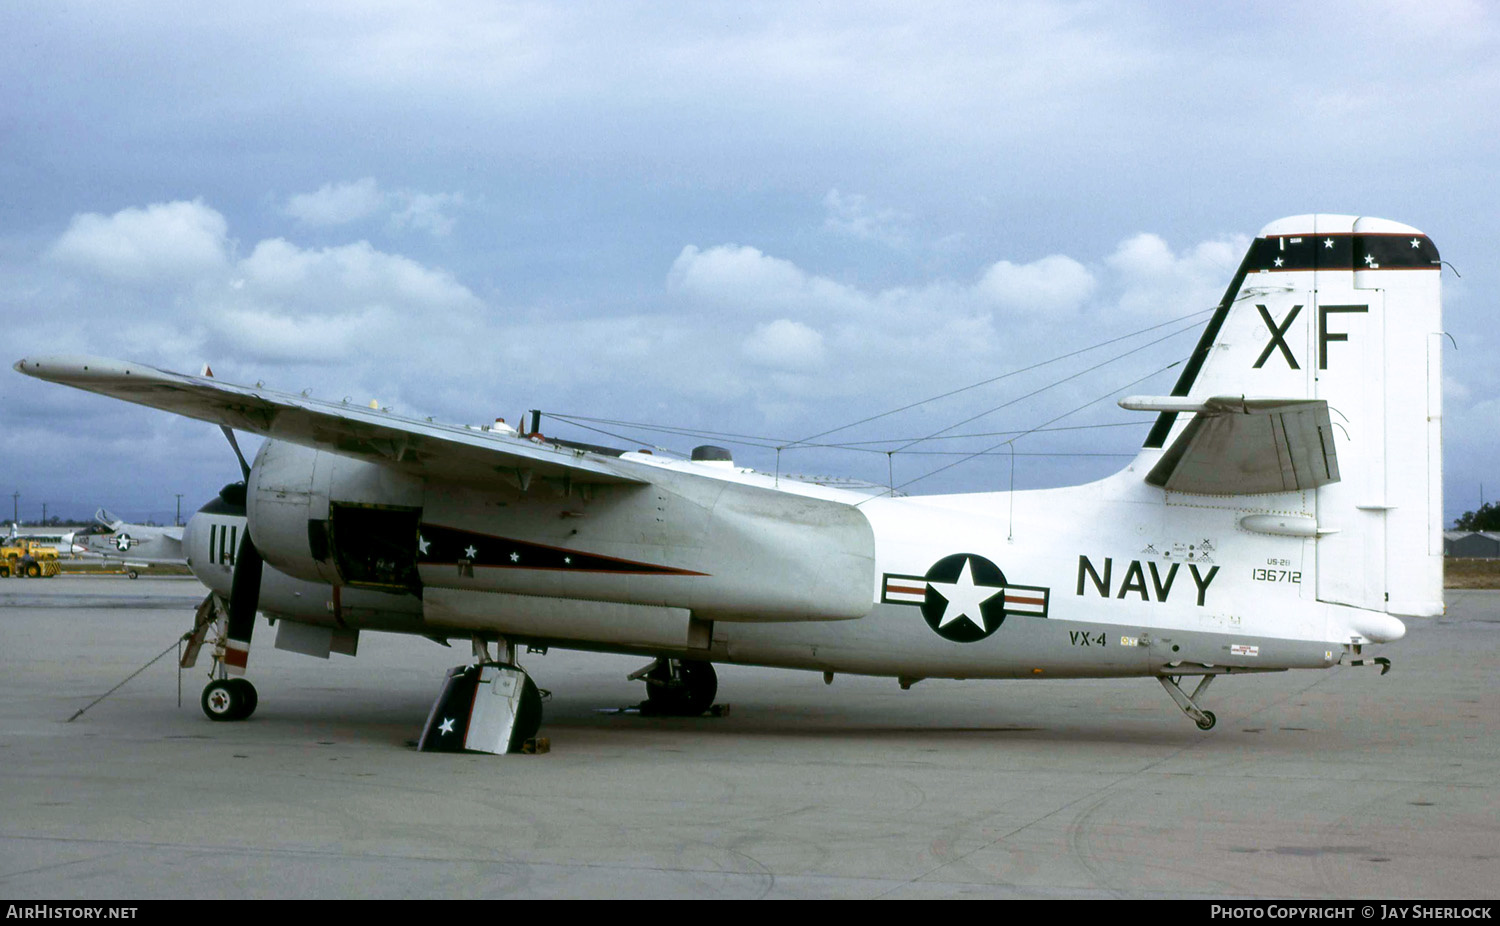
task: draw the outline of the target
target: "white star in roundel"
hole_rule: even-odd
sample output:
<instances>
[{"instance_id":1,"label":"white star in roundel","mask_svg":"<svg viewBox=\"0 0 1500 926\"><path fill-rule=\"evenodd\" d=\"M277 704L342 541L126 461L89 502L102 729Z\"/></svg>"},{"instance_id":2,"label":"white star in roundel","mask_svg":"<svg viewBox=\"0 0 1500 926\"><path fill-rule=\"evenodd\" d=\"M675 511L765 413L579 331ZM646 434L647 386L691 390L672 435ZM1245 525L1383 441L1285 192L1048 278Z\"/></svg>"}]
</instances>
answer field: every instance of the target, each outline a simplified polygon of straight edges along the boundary
<instances>
[{"instance_id":1,"label":"white star in roundel","mask_svg":"<svg viewBox=\"0 0 1500 926\"><path fill-rule=\"evenodd\" d=\"M471 545L464 550L466 558L473 560L477 555L477 549Z\"/></svg>"},{"instance_id":2,"label":"white star in roundel","mask_svg":"<svg viewBox=\"0 0 1500 926\"><path fill-rule=\"evenodd\" d=\"M422 554L427 554L430 546L430 541L427 540L419 534L418 540L419 546L419 552Z\"/></svg>"},{"instance_id":3,"label":"white star in roundel","mask_svg":"<svg viewBox=\"0 0 1500 926\"><path fill-rule=\"evenodd\" d=\"M444 735L449 734L453 732L454 719L450 718L445 718L442 724L440 724L440 733Z\"/></svg>"},{"instance_id":4,"label":"white star in roundel","mask_svg":"<svg viewBox=\"0 0 1500 926\"><path fill-rule=\"evenodd\" d=\"M990 632L983 618L981 605L1002 592L1002 588L990 586L979 586L974 584L971 569L971 561L966 558L961 573L954 583L928 582L948 603L938 624L939 629L961 618L967 620L985 633Z\"/></svg>"}]
</instances>

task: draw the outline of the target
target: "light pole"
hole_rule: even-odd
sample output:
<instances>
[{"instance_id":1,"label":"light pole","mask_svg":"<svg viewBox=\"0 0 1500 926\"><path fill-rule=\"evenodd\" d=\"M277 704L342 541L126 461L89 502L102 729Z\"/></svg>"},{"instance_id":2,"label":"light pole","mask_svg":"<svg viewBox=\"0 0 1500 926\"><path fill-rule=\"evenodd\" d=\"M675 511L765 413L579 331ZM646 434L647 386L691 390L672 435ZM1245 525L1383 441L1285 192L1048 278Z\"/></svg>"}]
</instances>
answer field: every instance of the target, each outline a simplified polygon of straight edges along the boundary
<instances>
[{"instance_id":1,"label":"light pole","mask_svg":"<svg viewBox=\"0 0 1500 926\"><path fill-rule=\"evenodd\" d=\"M176 515L174 523L177 527L182 525L180 510L181 508L181 503L182 493L176 493L175 495L177 503Z\"/></svg>"}]
</instances>

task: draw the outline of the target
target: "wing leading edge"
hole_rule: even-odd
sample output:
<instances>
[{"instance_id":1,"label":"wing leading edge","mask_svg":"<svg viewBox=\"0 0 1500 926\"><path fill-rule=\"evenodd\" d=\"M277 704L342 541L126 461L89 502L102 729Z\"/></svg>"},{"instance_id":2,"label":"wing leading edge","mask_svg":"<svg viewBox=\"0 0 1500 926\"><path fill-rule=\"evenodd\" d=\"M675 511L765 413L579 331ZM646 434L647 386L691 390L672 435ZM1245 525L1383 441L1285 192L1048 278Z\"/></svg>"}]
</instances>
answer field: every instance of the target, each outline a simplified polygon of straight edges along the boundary
<instances>
[{"instance_id":1,"label":"wing leading edge","mask_svg":"<svg viewBox=\"0 0 1500 926\"><path fill-rule=\"evenodd\" d=\"M1160 412L1191 412L1195 415L1146 476L1147 483L1173 491L1194 494L1245 495L1313 489L1340 480L1329 410L1325 400L1216 396L1198 403L1174 397L1128 397L1118 404L1127 409Z\"/></svg>"},{"instance_id":2,"label":"wing leading edge","mask_svg":"<svg viewBox=\"0 0 1500 926\"><path fill-rule=\"evenodd\" d=\"M191 376L119 360L64 356L21 359L13 368L26 375L240 430L382 464L417 475L438 477L472 484L529 483L532 478L565 479L575 483L641 483L645 481L624 473L618 465L598 454L540 443L501 432L406 418L385 411L253 387L238 386L207 377Z\"/></svg>"}]
</instances>

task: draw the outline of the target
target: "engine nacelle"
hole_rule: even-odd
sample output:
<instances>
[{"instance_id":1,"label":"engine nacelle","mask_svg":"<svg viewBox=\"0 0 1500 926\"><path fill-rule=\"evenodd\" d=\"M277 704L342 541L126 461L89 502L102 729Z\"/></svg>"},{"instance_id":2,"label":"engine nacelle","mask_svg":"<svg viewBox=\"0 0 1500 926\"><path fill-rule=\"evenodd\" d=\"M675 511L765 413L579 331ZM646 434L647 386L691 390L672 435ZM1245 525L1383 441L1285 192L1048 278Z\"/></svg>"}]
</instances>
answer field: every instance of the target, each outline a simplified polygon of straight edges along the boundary
<instances>
[{"instance_id":1,"label":"engine nacelle","mask_svg":"<svg viewBox=\"0 0 1500 926\"><path fill-rule=\"evenodd\" d=\"M276 440L266 440L257 455L247 485L247 512L250 532L265 561L286 574L310 581L399 591L416 589L416 547L425 487L422 480L379 465Z\"/></svg>"}]
</instances>

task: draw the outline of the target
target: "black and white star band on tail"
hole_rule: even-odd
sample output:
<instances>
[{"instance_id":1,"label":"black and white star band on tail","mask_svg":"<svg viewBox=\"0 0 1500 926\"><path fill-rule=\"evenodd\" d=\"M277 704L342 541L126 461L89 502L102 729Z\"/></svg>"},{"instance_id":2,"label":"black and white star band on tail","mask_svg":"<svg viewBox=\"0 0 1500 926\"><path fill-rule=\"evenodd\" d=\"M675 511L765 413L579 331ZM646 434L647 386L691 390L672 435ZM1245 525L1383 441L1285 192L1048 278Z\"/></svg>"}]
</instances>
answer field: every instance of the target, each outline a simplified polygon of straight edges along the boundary
<instances>
[{"instance_id":1,"label":"black and white star band on tail","mask_svg":"<svg viewBox=\"0 0 1500 926\"><path fill-rule=\"evenodd\" d=\"M936 633L953 642L973 642L984 639L1000 628L1007 616L1020 615L1046 618L1050 589L1010 584L997 566L981 555L964 553L951 555L938 561L922 577L894 574L884 574L881 602L919 606L924 619Z\"/></svg>"}]
</instances>

